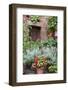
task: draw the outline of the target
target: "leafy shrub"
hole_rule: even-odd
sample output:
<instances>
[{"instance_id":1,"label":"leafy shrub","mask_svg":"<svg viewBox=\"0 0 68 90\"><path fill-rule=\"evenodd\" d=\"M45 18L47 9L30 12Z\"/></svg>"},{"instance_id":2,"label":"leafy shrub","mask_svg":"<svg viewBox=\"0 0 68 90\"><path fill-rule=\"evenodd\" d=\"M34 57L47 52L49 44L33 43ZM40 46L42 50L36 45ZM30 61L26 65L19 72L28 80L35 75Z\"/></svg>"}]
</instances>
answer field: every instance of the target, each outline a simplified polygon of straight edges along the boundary
<instances>
[{"instance_id":1,"label":"leafy shrub","mask_svg":"<svg viewBox=\"0 0 68 90\"><path fill-rule=\"evenodd\" d=\"M24 52L24 59L29 60L27 61L34 59L35 54L36 55L40 55L38 56L43 55L46 57L47 57L49 64L50 62L53 63L57 61L56 58L57 60L57 49L56 45L57 47L57 42L53 39L48 39L48 40L40 42L41 41L31 41L30 44L30 48L26 49L26 52ZM42 48L42 50L39 50L40 45Z\"/></svg>"},{"instance_id":2,"label":"leafy shrub","mask_svg":"<svg viewBox=\"0 0 68 90\"><path fill-rule=\"evenodd\" d=\"M40 52L38 48L37 47L35 48L27 49L25 54L24 52L23 58L24 60L23 59L24 63L28 63L29 64L33 62L34 62L34 56L36 55L40 55Z\"/></svg>"},{"instance_id":3,"label":"leafy shrub","mask_svg":"<svg viewBox=\"0 0 68 90\"><path fill-rule=\"evenodd\" d=\"M51 65L48 69L49 72L52 73L56 73L57 71L57 65Z\"/></svg>"},{"instance_id":4,"label":"leafy shrub","mask_svg":"<svg viewBox=\"0 0 68 90\"><path fill-rule=\"evenodd\" d=\"M49 39L44 42L43 41L43 46L46 47L53 47L51 46L57 47L57 41L52 38L49 38Z\"/></svg>"},{"instance_id":5,"label":"leafy shrub","mask_svg":"<svg viewBox=\"0 0 68 90\"><path fill-rule=\"evenodd\" d=\"M48 48L48 47L44 49L44 53L43 54L47 59L47 63L50 64L56 64L57 62L57 48L55 47Z\"/></svg>"}]
</instances>

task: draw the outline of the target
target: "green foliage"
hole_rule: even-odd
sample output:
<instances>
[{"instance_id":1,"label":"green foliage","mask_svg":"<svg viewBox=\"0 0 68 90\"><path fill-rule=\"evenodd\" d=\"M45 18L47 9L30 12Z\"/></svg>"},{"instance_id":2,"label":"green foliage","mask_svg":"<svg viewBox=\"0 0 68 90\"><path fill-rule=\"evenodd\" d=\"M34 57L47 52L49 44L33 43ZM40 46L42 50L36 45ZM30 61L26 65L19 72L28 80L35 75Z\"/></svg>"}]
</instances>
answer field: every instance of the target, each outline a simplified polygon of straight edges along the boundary
<instances>
[{"instance_id":1,"label":"green foliage","mask_svg":"<svg viewBox=\"0 0 68 90\"><path fill-rule=\"evenodd\" d=\"M30 62L34 61L34 56L36 55L40 55L40 52L38 48L37 47L35 48L32 49L32 48L26 50L26 54L24 51L24 57L23 55L24 61L24 63Z\"/></svg>"},{"instance_id":2,"label":"green foliage","mask_svg":"<svg viewBox=\"0 0 68 90\"><path fill-rule=\"evenodd\" d=\"M46 47L50 47L54 46L57 47L57 41L55 39L51 38L47 39L49 40L43 41L43 46Z\"/></svg>"},{"instance_id":3,"label":"green foliage","mask_svg":"<svg viewBox=\"0 0 68 90\"><path fill-rule=\"evenodd\" d=\"M43 53L46 58L47 58L47 62L49 65L54 64L58 63L57 62L57 49L58 48L54 47L49 48L47 46L44 50L44 53Z\"/></svg>"},{"instance_id":4,"label":"green foliage","mask_svg":"<svg viewBox=\"0 0 68 90\"><path fill-rule=\"evenodd\" d=\"M55 16L51 16L53 17L49 17L48 20L48 31L50 31L55 32L57 28L57 17Z\"/></svg>"},{"instance_id":5,"label":"green foliage","mask_svg":"<svg viewBox=\"0 0 68 90\"><path fill-rule=\"evenodd\" d=\"M34 58L34 55L40 55L38 56L43 55L46 57L47 57L48 61L48 63L56 63L57 61L57 46L56 48L57 44L57 41L52 38L50 39L49 39L45 41L30 41L28 46L27 42L25 45L25 48L22 48L26 50L24 50L25 52L24 53L27 61L27 57L29 60ZM42 47L42 51L40 50L39 49L40 45ZM27 44L27 45L26 46L26 44ZM30 47L30 48L29 49L29 47Z\"/></svg>"},{"instance_id":6,"label":"green foliage","mask_svg":"<svg viewBox=\"0 0 68 90\"><path fill-rule=\"evenodd\" d=\"M35 23L39 22L40 18L40 17L36 15L35 17L35 15L31 15L31 20L34 24Z\"/></svg>"},{"instance_id":7,"label":"green foliage","mask_svg":"<svg viewBox=\"0 0 68 90\"><path fill-rule=\"evenodd\" d=\"M26 54L24 51L23 60L24 58L23 63L26 64L31 64L34 60L34 52L31 50L26 50Z\"/></svg>"},{"instance_id":8,"label":"green foliage","mask_svg":"<svg viewBox=\"0 0 68 90\"><path fill-rule=\"evenodd\" d=\"M43 51L43 55L47 58L47 62L49 65L53 64L57 64L57 41L52 38L47 39L49 40L43 41L42 42L42 46L44 47Z\"/></svg>"},{"instance_id":9,"label":"green foliage","mask_svg":"<svg viewBox=\"0 0 68 90\"><path fill-rule=\"evenodd\" d=\"M45 60L45 56L44 58L42 55L38 56L37 65L37 67L41 68L39 67L45 67L45 66L47 62Z\"/></svg>"},{"instance_id":10,"label":"green foliage","mask_svg":"<svg viewBox=\"0 0 68 90\"><path fill-rule=\"evenodd\" d=\"M30 42L29 39L30 41L29 31L28 24L26 23L24 23L23 28L23 51L26 52L26 50L30 48Z\"/></svg>"},{"instance_id":11,"label":"green foliage","mask_svg":"<svg viewBox=\"0 0 68 90\"><path fill-rule=\"evenodd\" d=\"M39 40L35 41L31 40L30 43L31 43L31 47L32 49L37 48L40 46L40 41Z\"/></svg>"},{"instance_id":12,"label":"green foliage","mask_svg":"<svg viewBox=\"0 0 68 90\"><path fill-rule=\"evenodd\" d=\"M51 65L50 67L49 65L48 71L51 73L56 73L57 71L57 65Z\"/></svg>"}]
</instances>

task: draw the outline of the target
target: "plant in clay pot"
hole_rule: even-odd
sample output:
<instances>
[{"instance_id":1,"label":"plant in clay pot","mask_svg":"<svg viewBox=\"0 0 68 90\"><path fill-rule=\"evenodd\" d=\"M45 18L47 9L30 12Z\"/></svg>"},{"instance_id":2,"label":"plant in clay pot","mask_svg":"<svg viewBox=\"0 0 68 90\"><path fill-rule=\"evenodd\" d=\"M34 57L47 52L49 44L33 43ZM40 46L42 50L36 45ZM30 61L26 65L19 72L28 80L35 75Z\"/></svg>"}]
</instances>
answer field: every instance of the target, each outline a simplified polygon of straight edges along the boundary
<instances>
[{"instance_id":1,"label":"plant in clay pot","mask_svg":"<svg viewBox=\"0 0 68 90\"><path fill-rule=\"evenodd\" d=\"M47 62L46 58L43 56L35 56L34 61L33 65L32 63L32 68L35 69L37 74L43 74L44 72L45 67L46 69Z\"/></svg>"},{"instance_id":2,"label":"plant in clay pot","mask_svg":"<svg viewBox=\"0 0 68 90\"><path fill-rule=\"evenodd\" d=\"M48 38L54 37L55 32L50 30L49 32L48 30Z\"/></svg>"}]
</instances>

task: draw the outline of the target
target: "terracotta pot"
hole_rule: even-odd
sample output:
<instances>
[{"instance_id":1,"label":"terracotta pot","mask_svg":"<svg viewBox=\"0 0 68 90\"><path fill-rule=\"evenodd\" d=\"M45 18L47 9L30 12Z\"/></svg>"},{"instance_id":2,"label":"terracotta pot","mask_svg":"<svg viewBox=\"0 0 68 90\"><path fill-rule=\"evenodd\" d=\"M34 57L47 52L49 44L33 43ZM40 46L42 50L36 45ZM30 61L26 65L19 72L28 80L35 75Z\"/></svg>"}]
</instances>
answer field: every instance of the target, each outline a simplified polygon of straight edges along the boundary
<instances>
[{"instance_id":1,"label":"terracotta pot","mask_svg":"<svg viewBox=\"0 0 68 90\"><path fill-rule=\"evenodd\" d=\"M39 67L38 68L34 62L32 65L32 69L35 70L36 75L37 74L43 74L45 69L46 69L47 64L46 62L45 66Z\"/></svg>"},{"instance_id":2,"label":"terracotta pot","mask_svg":"<svg viewBox=\"0 0 68 90\"><path fill-rule=\"evenodd\" d=\"M49 32L48 37L52 37L53 36L53 32Z\"/></svg>"},{"instance_id":3,"label":"terracotta pot","mask_svg":"<svg viewBox=\"0 0 68 90\"><path fill-rule=\"evenodd\" d=\"M41 68L37 68L36 71L37 74L43 74L44 72L44 67L39 67Z\"/></svg>"}]
</instances>

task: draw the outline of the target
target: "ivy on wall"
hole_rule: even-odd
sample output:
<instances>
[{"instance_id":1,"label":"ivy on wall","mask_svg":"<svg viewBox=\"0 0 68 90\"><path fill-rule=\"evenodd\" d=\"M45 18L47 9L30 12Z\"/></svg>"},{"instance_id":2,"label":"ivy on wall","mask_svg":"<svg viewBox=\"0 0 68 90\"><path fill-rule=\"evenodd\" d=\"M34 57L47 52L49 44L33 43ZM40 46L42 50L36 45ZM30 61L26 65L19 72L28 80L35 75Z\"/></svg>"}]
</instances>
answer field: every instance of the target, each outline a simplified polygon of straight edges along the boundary
<instances>
[{"instance_id":1,"label":"ivy on wall","mask_svg":"<svg viewBox=\"0 0 68 90\"><path fill-rule=\"evenodd\" d=\"M53 17L49 17L48 20L48 31L53 31L54 33L57 29L57 17L55 16L51 16Z\"/></svg>"}]
</instances>

